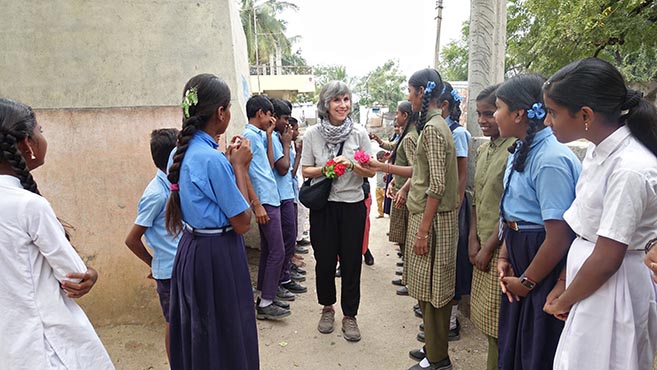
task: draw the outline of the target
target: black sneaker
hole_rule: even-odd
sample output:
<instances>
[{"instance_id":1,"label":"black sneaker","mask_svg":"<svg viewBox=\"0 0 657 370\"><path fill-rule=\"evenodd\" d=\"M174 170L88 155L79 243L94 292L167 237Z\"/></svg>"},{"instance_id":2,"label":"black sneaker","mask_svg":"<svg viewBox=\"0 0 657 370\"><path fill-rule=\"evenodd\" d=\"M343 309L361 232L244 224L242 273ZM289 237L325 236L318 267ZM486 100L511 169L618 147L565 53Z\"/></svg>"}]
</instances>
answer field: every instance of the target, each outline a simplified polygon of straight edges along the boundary
<instances>
[{"instance_id":1,"label":"black sneaker","mask_svg":"<svg viewBox=\"0 0 657 370\"><path fill-rule=\"evenodd\" d=\"M457 328L451 329L449 330L448 337L448 341L456 341L460 339L460 323L457 318L456 327Z\"/></svg>"},{"instance_id":2,"label":"black sneaker","mask_svg":"<svg viewBox=\"0 0 657 370\"><path fill-rule=\"evenodd\" d=\"M290 309L290 305L287 303L282 301L276 300L274 300L273 303L274 304L279 307L289 310ZM260 297L258 297L256 302L256 306L260 306L259 305L261 301Z\"/></svg>"},{"instance_id":3,"label":"black sneaker","mask_svg":"<svg viewBox=\"0 0 657 370\"><path fill-rule=\"evenodd\" d=\"M420 362L418 361L422 361L425 357L425 354L423 350L424 348L420 349L414 350L409 351L409 357L414 360Z\"/></svg>"},{"instance_id":4,"label":"black sneaker","mask_svg":"<svg viewBox=\"0 0 657 370\"><path fill-rule=\"evenodd\" d=\"M402 267L404 266L404 262L402 261L398 262L396 264L397 267Z\"/></svg>"},{"instance_id":5,"label":"black sneaker","mask_svg":"<svg viewBox=\"0 0 657 370\"><path fill-rule=\"evenodd\" d=\"M424 323L421 323L419 326L419 330L422 331L424 331Z\"/></svg>"},{"instance_id":6,"label":"black sneaker","mask_svg":"<svg viewBox=\"0 0 657 370\"><path fill-rule=\"evenodd\" d=\"M307 287L301 285L293 280L292 281L285 283L281 284L281 286L287 290L292 293L298 294L299 293L306 293L307 291Z\"/></svg>"},{"instance_id":7,"label":"black sneaker","mask_svg":"<svg viewBox=\"0 0 657 370\"><path fill-rule=\"evenodd\" d=\"M394 279L396 280L392 280L392 284L395 285L400 286L404 286L403 281L402 283L402 279Z\"/></svg>"},{"instance_id":8,"label":"black sneaker","mask_svg":"<svg viewBox=\"0 0 657 370\"><path fill-rule=\"evenodd\" d=\"M291 315L290 310L280 307L273 303L265 307L256 306L256 318L260 320L280 320Z\"/></svg>"},{"instance_id":9,"label":"black sneaker","mask_svg":"<svg viewBox=\"0 0 657 370\"><path fill-rule=\"evenodd\" d=\"M308 239L304 238L300 240L298 240L296 241L296 245L299 246L307 246L311 244L311 243Z\"/></svg>"},{"instance_id":10,"label":"black sneaker","mask_svg":"<svg viewBox=\"0 0 657 370\"><path fill-rule=\"evenodd\" d=\"M294 301L296 297L295 295L288 290L281 286L279 286L277 290L277 295L275 296L279 299L283 301Z\"/></svg>"},{"instance_id":11,"label":"black sneaker","mask_svg":"<svg viewBox=\"0 0 657 370\"><path fill-rule=\"evenodd\" d=\"M424 343L425 341L425 332L423 331L421 331L417 334L416 339L419 341Z\"/></svg>"},{"instance_id":12,"label":"black sneaker","mask_svg":"<svg viewBox=\"0 0 657 370\"><path fill-rule=\"evenodd\" d=\"M374 258L370 250L368 248L364 256L364 261L366 265L371 266L374 264Z\"/></svg>"},{"instance_id":13,"label":"black sneaker","mask_svg":"<svg viewBox=\"0 0 657 370\"><path fill-rule=\"evenodd\" d=\"M408 369L411 370L450 370L452 369L452 365L450 360L449 357L441 361L435 363L431 363L429 367L424 368L419 365L421 364L418 364Z\"/></svg>"},{"instance_id":14,"label":"black sneaker","mask_svg":"<svg viewBox=\"0 0 657 370\"><path fill-rule=\"evenodd\" d=\"M409 295L409 291L407 286L402 286L401 288L397 289L396 294L402 296L407 296Z\"/></svg>"},{"instance_id":15,"label":"black sneaker","mask_svg":"<svg viewBox=\"0 0 657 370\"><path fill-rule=\"evenodd\" d=\"M395 275L401 276L403 275L403 271L401 270L396 270L395 273Z\"/></svg>"},{"instance_id":16,"label":"black sneaker","mask_svg":"<svg viewBox=\"0 0 657 370\"><path fill-rule=\"evenodd\" d=\"M309 251L308 247L302 246L297 245L295 249L295 252L298 254L305 254L309 253Z\"/></svg>"},{"instance_id":17,"label":"black sneaker","mask_svg":"<svg viewBox=\"0 0 657 370\"><path fill-rule=\"evenodd\" d=\"M306 275L307 273L308 272L304 269L293 264L292 263L291 270L296 272L302 275Z\"/></svg>"},{"instance_id":18,"label":"black sneaker","mask_svg":"<svg viewBox=\"0 0 657 370\"><path fill-rule=\"evenodd\" d=\"M423 317L422 311L418 308L414 308L414 312L416 317L420 318L424 318Z\"/></svg>"},{"instance_id":19,"label":"black sneaker","mask_svg":"<svg viewBox=\"0 0 657 370\"><path fill-rule=\"evenodd\" d=\"M299 282L302 282L306 280L306 277L303 275L293 270L290 271L290 276L292 280Z\"/></svg>"}]
</instances>

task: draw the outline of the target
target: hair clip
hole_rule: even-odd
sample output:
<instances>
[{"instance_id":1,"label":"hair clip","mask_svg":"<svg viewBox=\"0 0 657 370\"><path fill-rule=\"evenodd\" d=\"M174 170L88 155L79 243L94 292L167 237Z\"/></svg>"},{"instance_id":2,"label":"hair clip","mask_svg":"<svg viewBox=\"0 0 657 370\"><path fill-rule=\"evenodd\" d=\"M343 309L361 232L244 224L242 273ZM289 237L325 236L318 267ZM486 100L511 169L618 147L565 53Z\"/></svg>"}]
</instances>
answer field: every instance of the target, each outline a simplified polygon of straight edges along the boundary
<instances>
[{"instance_id":1,"label":"hair clip","mask_svg":"<svg viewBox=\"0 0 657 370\"><path fill-rule=\"evenodd\" d=\"M435 88L436 84L434 81L428 81L426 86L424 94L430 94L433 90Z\"/></svg>"},{"instance_id":2,"label":"hair clip","mask_svg":"<svg viewBox=\"0 0 657 370\"><path fill-rule=\"evenodd\" d=\"M189 111L190 107L195 106L198 102L198 98L197 89L198 88L194 87L192 88L187 90L181 104L181 108L184 110L184 114L185 118L190 118L190 116Z\"/></svg>"},{"instance_id":3,"label":"hair clip","mask_svg":"<svg viewBox=\"0 0 657 370\"><path fill-rule=\"evenodd\" d=\"M530 110L527 111L527 116L531 119L535 118L540 120L544 118L546 114L545 110L542 107L542 103L535 103Z\"/></svg>"}]
</instances>

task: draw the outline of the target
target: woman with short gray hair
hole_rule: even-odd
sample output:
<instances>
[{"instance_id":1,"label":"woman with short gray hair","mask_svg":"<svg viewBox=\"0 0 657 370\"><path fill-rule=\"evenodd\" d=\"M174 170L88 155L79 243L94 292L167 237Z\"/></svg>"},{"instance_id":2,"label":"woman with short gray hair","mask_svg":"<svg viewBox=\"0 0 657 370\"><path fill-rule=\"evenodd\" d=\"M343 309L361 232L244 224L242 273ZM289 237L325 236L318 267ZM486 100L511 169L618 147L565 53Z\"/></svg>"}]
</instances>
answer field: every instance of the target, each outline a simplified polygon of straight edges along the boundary
<instances>
[{"instance_id":1,"label":"woman with short gray hair","mask_svg":"<svg viewBox=\"0 0 657 370\"><path fill-rule=\"evenodd\" d=\"M335 177L337 171L341 175L333 180L327 204L320 209L310 209L310 236L316 262L316 285L319 304L324 305L318 326L320 333L328 334L334 330L334 305L336 301L335 272L337 262L340 258L342 283L341 298L341 306L343 313L342 330L347 341L359 341L361 337L356 319L360 298L360 279L362 260L361 250L363 241L366 214L365 197L363 186L364 178L375 176L375 171L364 167L357 161L353 160L356 151L363 151L371 156L370 140L364 128L352 122L350 115L352 94L348 86L340 81L331 81L321 88L317 105L319 122L307 130L303 138L303 151L301 160L303 176L318 181L326 177ZM331 159L344 170L335 171L326 163Z\"/></svg>"}]
</instances>

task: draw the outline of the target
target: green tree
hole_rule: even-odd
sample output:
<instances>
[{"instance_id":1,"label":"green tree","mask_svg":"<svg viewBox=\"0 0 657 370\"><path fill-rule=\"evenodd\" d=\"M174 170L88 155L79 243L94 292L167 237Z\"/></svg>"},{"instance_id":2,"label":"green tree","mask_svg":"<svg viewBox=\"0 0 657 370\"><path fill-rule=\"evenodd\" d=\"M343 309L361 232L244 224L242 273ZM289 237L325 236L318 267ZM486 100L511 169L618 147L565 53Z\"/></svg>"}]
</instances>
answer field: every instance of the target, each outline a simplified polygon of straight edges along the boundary
<instances>
[{"instance_id":1,"label":"green tree","mask_svg":"<svg viewBox=\"0 0 657 370\"><path fill-rule=\"evenodd\" d=\"M280 48L283 56L287 56L291 55L291 47L296 38L288 38L284 35L287 29L287 22L280 18L280 14L286 9L298 10L297 6L290 2L274 0L259 1L255 0L242 0L241 15L241 19L247 42L247 46L249 58L249 63L253 65L260 64L268 61L270 55L275 55L277 47ZM255 48L256 30L257 28L258 50L258 61L256 61ZM254 9L255 13L256 24L254 26Z\"/></svg>"},{"instance_id":2,"label":"green tree","mask_svg":"<svg viewBox=\"0 0 657 370\"><path fill-rule=\"evenodd\" d=\"M469 49L468 45L469 27L469 22L464 22L462 26L461 36L459 40L452 41L447 44L441 49L440 58L440 62L437 68L443 78L448 81L466 81L468 78L468 53Z\"/></svg>"},{"instance_id":3,"label":"green tree","mask_svg":"<svg viewBox=\"0 0 657 370\"><path fill-rule=\"evenodd\" d=\"M508 49L507 70L514 72L535 71L548 76L565 65L575 60L587 57L596 57L607 60L619 68L630 83L657 81L657 68L653 67L657 54L657 1L653 0L510 0L508 10Z\"/></svg>"},{"instance_id":4,"label":"green tree","mask_svg":"<svg viewBox=\"0 0 657 370\"><path fill-rule=\"evenodd\" d=\"M359 79L354 88L354 90L360 97L359 105L363 105L370 106L376 103L389 108L391 111L395 110L400 101L406 100L407 96L403 88L408 78L400 71L399 65L397 60L388 60L382 65L376 68L365 76Z\"/></svg>"},{"instance_id":5,"label":"green tree","mask_svg":"<svg viewBox=\"0 0 657 370\"><path fill-rule=\"evenodd\" d=\"M328 82L334 80L339 80L344 82L348 84L351 82L351 78L347 74L345 65L317 65L313 67L313 76L314 74L316 88L319 89L323 86Z\"/></svg>"}]
</instances>

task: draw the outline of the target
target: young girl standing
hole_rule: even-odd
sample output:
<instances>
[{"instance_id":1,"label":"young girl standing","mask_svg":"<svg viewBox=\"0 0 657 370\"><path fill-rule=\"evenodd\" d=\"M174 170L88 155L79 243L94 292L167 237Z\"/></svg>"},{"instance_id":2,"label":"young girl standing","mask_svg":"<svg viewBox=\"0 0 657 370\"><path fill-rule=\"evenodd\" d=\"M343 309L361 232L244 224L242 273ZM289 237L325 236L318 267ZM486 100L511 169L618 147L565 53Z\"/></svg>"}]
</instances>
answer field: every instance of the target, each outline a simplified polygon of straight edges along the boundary
<instances>
[{"instance_id":1,"label":"young girl standing","mask_svg":"<svg viewBox=\"0 0 657 370\"><path fill-rule=\"evenodd\" d=\"M500 247L502 242L498 237L499 207L504 185L503 178L509 154L507 149L513 144L514 138L500 137L498 126L493 115L496 109L495 102L497 85L485 88L476 98L478 122L484 136L489 137L489 141L478 148L474 181L474 192L468 248L470 261L474 267L472 279L471 306L471 320L488 337L488 347L487 370L498 370L498 327L501 293L496 270Z\"/></svg>"},{"instance_id":2,"label":"young girl standing","mask_svg":"<svg viewBox=\"0 0 657 370\"><path fill-rule=\"evenodd\" d=\"M591 142L584 160L584 168L577 184L576 199L563 216L578 237L573 241L562 277L549 295L544 310L562 319L567 317L554 360L554 370L583 369L637 370L651 368L657 346L657 315L655 289L650 279L650 271L643 266L644 248L657 236L657 111L654 105L643 99L639 92L627 89L620 73L607 62L592 58L575 62L561 69L546 82L544 89L548 115L545 123L552 127L559 141L568 142L583 138Z\"/></svg>"},{"instance_id":3,"label":"young girl standing","mask_svg":"<svg viewBox=\"0 0 657 370\"><path fill-rule=\"evenodd\" d=\"M251 282L246 258L243 234L249 230L251 214L248 203L247 188L248 165L251 159L250 144L245 138L234 138L225 155L217 150L218 146L214 138L225 132L230 120L230 90L224 81L211 74L201 74L190 79L185 86L183 102L184 118L175 154L168 175L172 191L166 211L167 227L172 234L182 233L172 273L170 322L171 338L171 368L175 370L202 369L259 369L257 337Z\"/></svg>"},{"instance_id":4,"label":"young girl standing","mask_svg":"<svg viewBox=\"0 0 657 370\"><path fill-rule=\"evenodd\" d=\"M0 269L4 283L0 289L0 306L2 313L0 320L0 357L5 369L115 369L107 353L82 309L71 299L80 297L89 291L97 279L97 272L87 268L67 239L66 233L47 200L41 196L30 171L44 164L47 146L43 131L30 107L8 99L0 98L0 209Z\"/></svg>"},{"instance_id":5,"label":"young girl standing","mask_svg":"<svg viewBox=\"0 0 657 370\"><path fill-rule=\"evenodd\" d=\"M443 85L440 75L433 69L423 69L413 74L409 80L409 99L415 112L421 112L417 128L420 133L418 140L415 161L412 168L386 164L373 164L375 169L411 178L411 185L407 202L409 214L405 256L405 279L411 296L418 299L423 316L425 335L425 358L410 369L450 370L452 366L448 352L448 337L452 298L454 298L456 250L458 235L457 215L459 206L458 183L455 145L449 127L441 116L439 101Z\"/></svg>"},{"instance_id":6,"label":"young girl standing","mask_svg":"<svg viewBox=\"0 0 657 370\"><path fill-rule=\"evenodd\" d=\"M572 232L563 219L563 214L570 206L575 196L575 184L581 170L580 162L570 149L556 140L551 129L544 126L545 110L542 97L543 78L536 75L519 75L500 85L496 93L496 111L494 115L502 137L515 137L519 139L516 143L514 152L509 158L504 179L505 187L500 206L500 213L504 228L504 243L501 249L497 268L504 297L501 304L499 328L499 366L501 370L551 370L555 350L564 323L542 311L548 294L557 281L565 255L573 238Z\"/></svg>"}]
</instances>

